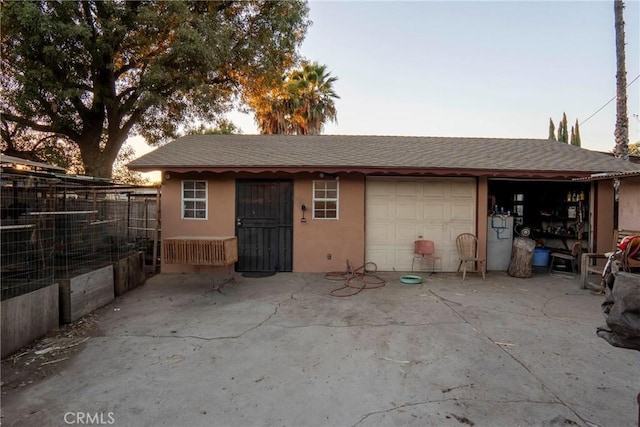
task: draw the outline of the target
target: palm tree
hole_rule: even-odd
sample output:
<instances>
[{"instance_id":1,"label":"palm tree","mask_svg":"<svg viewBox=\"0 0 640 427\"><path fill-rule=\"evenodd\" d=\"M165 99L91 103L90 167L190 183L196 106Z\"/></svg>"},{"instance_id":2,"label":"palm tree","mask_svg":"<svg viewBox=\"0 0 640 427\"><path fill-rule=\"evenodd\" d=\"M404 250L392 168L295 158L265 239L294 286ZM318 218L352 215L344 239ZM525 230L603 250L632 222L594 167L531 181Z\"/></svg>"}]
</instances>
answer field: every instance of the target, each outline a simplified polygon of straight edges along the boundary
<instances>
[{"instance_id":1,"label":"palm tree","mask_svg":"<svg viewBox=\"0 0 640 427\"><path fill-rule=\"evenodd\" d=\"M621 0L614 0L615 30L616 58L617 67L616 82L617 93L616 97L617 101L616 106L616 122L614 134L615 138L615 144L614 155L624 159L628 159L629 145L628 124L627 103L626 89L627 83L626 75L625 54L624 44L625 45L624 23L623 16L624 2Z\"/></svg>"},{"instance_id":2,"label":"palm tree","mask_svg":"<svg viewBox=\"0 0 640 427\"><path fill-rule=\"evenodd\" d=\"M328 73L325 65L303 63L301 68L293 70L286 75L274 86L256 85L259 89L245 96L245 102L254 113L254 117L261 134L289 134L308 135L319 134L327 121L337 121L337 114L334 99L340 98L333 89L333 83L338 79Z\"/></svg>"},{"instance_id":3,"label":"palm tree","mask_svg":"<svg viewBox=\"0 0 640 427\"><path fill-rule=\"evenodd\" d=\"M314 135L321 133L327 121L337 122L337 112L334 101L339 98L333 88L333 84L339 79L327 72L327 66L316 63L304 63L302 69L291 72L285 86L293 101L294 110L292 116L296 133Z\"/></svg>"},{"instance_id":4,"label":"palm tree","mask_svg":"<svg viewBox=\"0 0 640 427\"><path fill-rule=\"evenodd\" d=\"M258 97L253 104L255 119L261 134L286 134L290 133L287 118L287 111L286 107L289 103L288 99L280 94L270 93L262 97Z\"/></svg>"}]
</instances>

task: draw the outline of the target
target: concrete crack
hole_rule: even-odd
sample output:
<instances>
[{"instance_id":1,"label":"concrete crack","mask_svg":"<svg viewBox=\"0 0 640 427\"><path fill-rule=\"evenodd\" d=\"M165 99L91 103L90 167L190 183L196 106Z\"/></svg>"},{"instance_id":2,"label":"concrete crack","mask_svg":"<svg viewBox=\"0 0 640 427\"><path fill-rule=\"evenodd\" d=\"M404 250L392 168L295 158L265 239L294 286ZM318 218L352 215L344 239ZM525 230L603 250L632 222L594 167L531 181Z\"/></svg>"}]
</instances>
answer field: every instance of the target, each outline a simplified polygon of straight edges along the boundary
<instances>
[{"instance_id":1,"label":"concrete crack","mask_svg":"<svg viewBox=\"0 0 640 427\"><path fill-rule=\"evenodd\" d=\"M406 408L436 403L441 403L450 401L454 401L458 402L463 401L493 403L502 404L519 403L548 404L566 406L562 401L544 401L524 399L514 400L500 400L478 399L454 397L443 399L436 399L417 402L412 402L396 406L386 409L369 412L361 417L352 427L355 427L361 424L369 417L375 415L387 413ZM579 418L584 422L584 420L572 411Z\"/></svg>"},{"instance_id":2,"label":"concrete crack","mask_svg":"<svg viewBox=\"0 0 640 427\"><path fill-rule=\"evenodd\" d=\"M289 325L273 324L272 326L289 329L293 329L313 327L340 328L369 327L375 328L386 327L406 327L429 326L434 326L450 324L458 324L461 322L434 322L422 323L408 324L398 323L392 322L394 323L372 324L368 324L364 323L345 325L336 325L320 323L313 323L301 325Z\"/></svg>"},{"instance_id":3,"label":"concrete crack","mask_svg":"<svg viewBox=\"0 0 640 427\"><path fill-rule=\"evenodd\" d=\"M241 333L237 335L224 336L212 337L207 337L192 335L180 335L174 334L170 335L148 334L135 335L131 334L123 334L117 336L119 337L131 337L138 338L142 337L159 338L167 338L190 339L194 339L208 341L220 340L235 339L240 338L249 332L254 330L258 328L270 320L274 316L277 314L280 304L285 301L282 301L275 306L273 311L267 318L255 325L247 329Z\"/></svg>"},{"instance_id":4,"label":"concrete crack","mask_svg":"<svg viewBox=\"0 0 640 427\"><path fill-rule=\"evenodd\" d=\"M134 335L130 334L117 335L120 337L137 337L166 338L191 339L209 341L233 339L237 339L242 337L246 334L260 327L272 319L277 314L279 309L282 304L289 300L295 300L296 294L303 292L308 283L305 278L301 278L302 284L298 290L294 291L285 299L275 304L273 312L268 315L264 320L240 333L236 335L211 337L207 337L192 335L181 335L173 334L169 335L149 334Z\"/></svg>"},{"instance_id":5,"label":"concrete crack","mask_svg":"<svg viewBox=\"0 0 640 427\"><path fill-rule=\"evenodd\" d=\"M589 423L555 393L545 385L545 383L539 378L521 361L517 358L503 346L496 344L495 340L494 340L485 333L474 327L464 316L448 303L443 300L443 303L448 307L460 318L472 328L480 335L491 341L492 344L497 346L502 351L510 358L519 365L533 378L539 383L541 388L558 402L566 408L585 424ZM440 298L437 294L430 290L430 292L437 297Z\"/></svg>"},{"instance_id":6,"label":"concrete crack","mask_svg":"<svg viewBox=\"0 0 640 427\"><path fill-rule=\"evenodd\" d=\"M387 409L375 411L370 412L361 417L360 420L353 424L353 427L355 427L363 423L369 416L380 414L392 412L400 409L433 403L438 403L455 400L460 400L453 398L446 399L432 400L425 401L408 403L401 405L392 407Z\"/></svg>"},{"instance_id":7,"label":"concrete crack","mask_svg":"<svg viewBox=\"0 0 640 427\"><path fill-rule=\"evenodd\" d=\"M477 309L488 311L510 314L537 319L551 319L563 322L592 327L594 325L581 322L576 319L564 317L559 317L548 314L545 310L548 304L555 299L567 296L579 296L582 294L564 294L550 298L546 298L540 310L540 314L533 314L514 311L492 307L488 308L489 307L476 306ZM462 306L462 304L437 295L433 291L429 290L429 291L450 308L453 309L453 306Z\"/></svg>"},{"instance_id":8,"label":"concrete crack","mask_svg":"<svg viewBox=\"0 0 640 427\"><path fill-rule=\"evenodd\" d=\"M300 288L296 291L292 292L289 299L295 300L296 298L296 294L301 293L306 289L304 288L308 285L308 281L303 277L300 277L302 284Z\"/></svg>"},{"instance_id":9,"label":"concrete crack","mask_svg":"<svg viewBox=\"0 0 640 427\"><path fill-rule=\"evenodd\" d=\"M281 301L274 307L274 311L264 320L256 325L248 329L239 335L237 338L241 337L247 333L258 328L263 325L270 320L274 316L278 313L279 306L285 301Z\"/></svg>"},{"instance_id":10,"label":"concrete crack","mask_svg":"<svg viewBox=\"0 0 640 427\"><path fill-rule=\"evenodd\" d=\"M563 322L576 324L579 325L591 327L597 326L598 325L589 324L581 322L576 319L569 318L565 317L559 317L550 315L546 312L546 308L549 303L555 299L567 296L576 296L576 294L566 294L551 298L547 298L540 311L543 313L544 317Z\"/></svg>"},{"instance_id":11,"label":"concrete crack","mask_svg":"<svg viewBox=\"0 0 640 427\"><path fill-rule=\"evenodd\" d=\"M399 324L395 318L395 317L391 315L388 311L385 310L380 307L380 304L374 304L377 310L385 314L384 315L394 324Z\"/></svg>"}]
</instances>

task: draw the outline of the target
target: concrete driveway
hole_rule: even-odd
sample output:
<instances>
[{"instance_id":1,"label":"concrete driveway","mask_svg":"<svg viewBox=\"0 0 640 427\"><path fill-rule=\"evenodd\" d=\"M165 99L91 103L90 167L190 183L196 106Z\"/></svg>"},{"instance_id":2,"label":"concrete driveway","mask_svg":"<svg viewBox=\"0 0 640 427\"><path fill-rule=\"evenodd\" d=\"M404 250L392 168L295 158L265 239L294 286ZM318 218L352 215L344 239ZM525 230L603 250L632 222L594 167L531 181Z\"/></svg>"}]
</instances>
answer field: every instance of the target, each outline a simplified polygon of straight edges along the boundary
<instances>
[{"instance_id":1,"label":"concrete driveway","mask_svg":"<svg viewBox=\"0 0 640 427\"><path fill-rule=\"evenodd\" d=\"M640 389L640 366L637 352L613 347L595 334L596 327L605 323L599 306L603 298L580 288L575 276L539 274L530 279L516 279L500 273L489 273L485 281L473 274L463 283L459 275L445 274L430 275L421 285L401 285L398 272L379 274L389 282L383 288L367 290L346 299L328 295L340 283L328 281L323 274L282 273L266 278L237 277L219 292L213 289L211 278L203 275L159 275L97 312L98 329L58 374L2 397L3 426L113 425L118 426L490 426L634 426L638 416L636 397Z\"/></svg>"}]
</instances>

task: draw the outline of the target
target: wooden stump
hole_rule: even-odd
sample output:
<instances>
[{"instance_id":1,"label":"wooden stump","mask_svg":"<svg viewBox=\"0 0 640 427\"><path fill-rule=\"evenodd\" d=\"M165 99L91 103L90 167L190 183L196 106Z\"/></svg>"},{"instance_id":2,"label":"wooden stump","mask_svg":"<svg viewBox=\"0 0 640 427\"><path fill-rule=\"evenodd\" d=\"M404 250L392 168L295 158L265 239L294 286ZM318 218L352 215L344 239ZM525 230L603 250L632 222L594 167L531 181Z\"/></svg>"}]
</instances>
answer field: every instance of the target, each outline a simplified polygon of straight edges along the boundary
<instances>
[{"instance_id":1,"label":"wooden stump","mask_svg":"<svg viewBox=\"0 0 640 427\"><path fill-rule=\"evenodd\" d=\"M529 238L517 237L514 239L511 260L507 272L510 276L522 278L527 278L532 277L533 273L532 264L533 254L535 247L535 241Z\"/></svg>"}]
</instances>

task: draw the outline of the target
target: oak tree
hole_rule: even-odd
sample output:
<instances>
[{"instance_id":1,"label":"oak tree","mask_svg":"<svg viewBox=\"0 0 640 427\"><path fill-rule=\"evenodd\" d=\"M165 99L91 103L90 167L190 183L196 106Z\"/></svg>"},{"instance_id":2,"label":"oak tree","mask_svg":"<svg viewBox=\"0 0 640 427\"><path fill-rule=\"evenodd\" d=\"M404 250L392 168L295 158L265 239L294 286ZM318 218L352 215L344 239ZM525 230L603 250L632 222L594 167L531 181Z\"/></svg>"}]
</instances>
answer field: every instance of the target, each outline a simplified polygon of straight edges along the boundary
<instances>
[{"instance_id":1,"label":"oak tree","mask_svg":"<svg viewBox=\"0 0 640 427\"><path fill-rule=\"evenodd\" d=\"M150 143L160 143L204 122L211 122L233 106L246 88L257 82L268 82L282 75L297 59L297 49L304 38L308 25L308 5L301 1L8 1L1 2L2 42L0 55L2 63L0 109L3 120L18 128L62 138L78 147L86 174L109 178L115 160L126 139L133 135L141 135Z\"/></svg>"}]
</instances>

